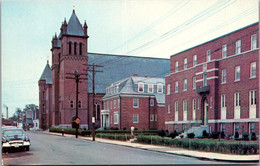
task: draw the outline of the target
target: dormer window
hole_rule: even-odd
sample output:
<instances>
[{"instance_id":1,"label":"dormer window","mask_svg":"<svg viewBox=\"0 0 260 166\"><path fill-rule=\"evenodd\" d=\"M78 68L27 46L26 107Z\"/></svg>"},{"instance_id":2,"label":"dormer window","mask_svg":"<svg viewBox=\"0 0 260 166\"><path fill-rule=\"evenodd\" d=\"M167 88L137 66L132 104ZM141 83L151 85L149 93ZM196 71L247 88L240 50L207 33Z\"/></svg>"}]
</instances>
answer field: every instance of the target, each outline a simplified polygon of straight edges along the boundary
<instances>
[{"instance_id":1,"label":"dormer window","mask_svg":"<svg viewBox=\"0 0 260 166\"><path fill-rule=\"evenodd\" d=\"M163 93L163 84L158 84L157 87L157 93Z\"/></svg>"},{"instance_id":2,"label":"dormer window","mask_svg":"<svg viewBox=\"0 0 260 166\"><path fill-rule=\"evenodd\" d=\"M144 83L138 83L138 92L144 92Z\"/></svg>"},{"instance_id":3,"label":"dormer window","mask_svg":"<svg viewBox=\"0 0 260 166\"><path fill-rule=\"evenodd\" d=\"M153 85L152 84L148 84L148 93L153 93Z\"/></svg>"}]
</instances>

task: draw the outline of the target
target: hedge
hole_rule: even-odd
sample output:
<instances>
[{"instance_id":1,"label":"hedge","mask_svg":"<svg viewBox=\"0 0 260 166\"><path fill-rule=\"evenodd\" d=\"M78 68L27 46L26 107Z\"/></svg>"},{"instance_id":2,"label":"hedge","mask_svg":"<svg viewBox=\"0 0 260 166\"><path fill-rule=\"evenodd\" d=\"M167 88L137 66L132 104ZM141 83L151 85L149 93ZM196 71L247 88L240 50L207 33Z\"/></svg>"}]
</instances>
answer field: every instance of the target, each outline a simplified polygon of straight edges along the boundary
<instances>
[{"instance_id":1,"label":"hedge","mask_svg":"<svg viewBox=\"0 0 260 166\"><path fill-rule=\"evenodd\" d=\"M108 139L117 140L126 141L131 139L132 138L134 137L129 134L109 134L99 133L95 135L97 136L96 137L104 138Z\"/></svg>"},{"instance_id":2,"label":"hedge","mask_svg":"<svg viewBox=\"0 0 260 166\"><path fill-rule=\"evenodd\" d=\"M232 154L241 154L239 155L246 154L259 154L259 144L258 142L238 141L228 141L224 140L218 141L219 140L198 139L174 139L164 138L156 136L146 136L142 135L137 137L137 142L142 143L159 145L163 145L176 147L188 149L193 150L198 150L203 151L214 152Z\"/></svg>"},{"instance_id":3,"label":"hedge","mask_svg":"<svg viewBox=\"0 0 260 166\"><path fill-rule=\"evenodd\" d=\"M72 128L58 128L52 127L49 129L49 132L53 132L62 133L62 129L63 129L65 135L66 134L71 134L75 135L76 133L76 129ZM92 132L91 130L84 130L78 129L78 135L80 135L84 136L88 135L90 136Z\"/></svg>"}]
</instances>

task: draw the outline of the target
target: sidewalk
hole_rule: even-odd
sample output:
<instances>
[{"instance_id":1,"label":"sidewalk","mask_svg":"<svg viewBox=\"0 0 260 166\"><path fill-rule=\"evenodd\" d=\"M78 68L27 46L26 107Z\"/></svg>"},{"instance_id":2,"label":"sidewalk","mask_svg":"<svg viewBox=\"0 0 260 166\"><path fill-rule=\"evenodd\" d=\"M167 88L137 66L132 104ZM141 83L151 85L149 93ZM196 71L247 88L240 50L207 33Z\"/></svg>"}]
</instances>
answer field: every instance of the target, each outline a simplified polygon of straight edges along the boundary
<instances>
[{"instance_id":1,"label":"sidewalk","mask_svg":"<svg viewBox=\"0 0 260 166\"><path fill-rule=\"evenodd\" d=\"M146 150L153 151L170 154L191 157L200 159L213 160L219 161L234 162L259 162L259 155L242 155L224 154L208 152L189 150L178 148L174 148L165 146L153 145L136 143L132 143L129 141L121 141L113 140L98 138L96 136L95 141L97 142L118 145L128 147L141 149ZM89 140L87 141L92 141L92 137L86 137L78 136L78 139ZM53 135L62 136L61 133L54 133L46 131L44 131L44 133ZM75 138L76 140L75 135L64 134L65 137L68 137Z\"/></svg>"}]
</instances>

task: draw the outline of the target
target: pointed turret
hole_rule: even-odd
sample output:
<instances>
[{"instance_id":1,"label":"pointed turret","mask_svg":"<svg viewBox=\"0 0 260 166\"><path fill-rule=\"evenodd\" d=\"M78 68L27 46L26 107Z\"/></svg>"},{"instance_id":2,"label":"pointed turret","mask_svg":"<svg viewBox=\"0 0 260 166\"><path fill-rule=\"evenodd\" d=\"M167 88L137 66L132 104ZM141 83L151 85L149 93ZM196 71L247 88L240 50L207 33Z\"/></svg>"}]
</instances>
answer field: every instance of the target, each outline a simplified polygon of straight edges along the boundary
<instances>
[{"instance_id":1,"label":"pointed turret","mask_svg":"<svg viewBox=\"0 0 260 166\"><path fill-rule=\"evenodd\" d=\"M49 63L49 62L47 59L47 63L43 72L39 80L39 81L44 80L46 81L46 84L52 84L52 73Z\"/></svg>"},{"instance_id":2,"label":"pointed turret","mask_svg":"<svg viewBox=\"0 0 260 166\"><path fill-rule=\"evenodd\" d=\"M87 20L85 20L83 28L84 30L84 35L87 36L88 36L87 33L88 27L86 21Z\"/></svg>"},{"instance_id":3,"label":"pointed turret","mask_svg":"<svg viewBox=\"0 0 260 166\"><path fill-rule=\"evenodd\" d=\"M55 35L52 40L52 48L57 47L58 47L58 40L56 32Z\"/></svg>"}]
</instances>

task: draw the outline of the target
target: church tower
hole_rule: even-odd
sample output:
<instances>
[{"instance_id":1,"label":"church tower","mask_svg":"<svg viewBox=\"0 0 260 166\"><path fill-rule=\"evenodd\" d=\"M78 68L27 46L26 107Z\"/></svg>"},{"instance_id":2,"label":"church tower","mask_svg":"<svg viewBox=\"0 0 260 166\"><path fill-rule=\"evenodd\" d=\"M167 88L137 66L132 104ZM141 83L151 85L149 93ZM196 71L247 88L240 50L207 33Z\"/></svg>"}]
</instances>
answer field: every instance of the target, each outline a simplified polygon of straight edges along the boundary
<instances>
[{"instance_id":1,"label":"church tower","mask_svg":"<svg viewBox=\"0 0 260 166\"><path fill-rule=\"evenodd\" d=\"M76 84L74 79L66 79L68 75L65 73L74 73L75 70L79 73L86 73L85 68L86 70L87 66L83 65L88 63L88 43L87 26L86 21L83 26L82 26L75 13L74 9L67 24L66 18L61 26L59 35L55 35L52 40L52 80L53 102L53 125L71 125L71 119L75 116L75 112L76 104L78 104L78 114L81 121L80 122L81 125L86 125L87 123L88 93L87 80L81 80L78 86L79 93L78 96L78 103L76 103Z\"/></svg>"}]
</instances>

